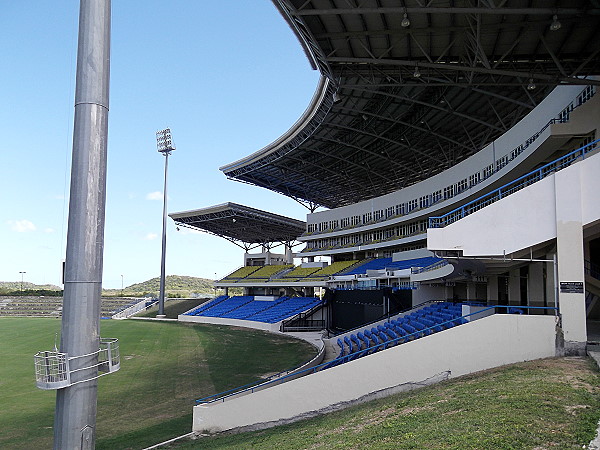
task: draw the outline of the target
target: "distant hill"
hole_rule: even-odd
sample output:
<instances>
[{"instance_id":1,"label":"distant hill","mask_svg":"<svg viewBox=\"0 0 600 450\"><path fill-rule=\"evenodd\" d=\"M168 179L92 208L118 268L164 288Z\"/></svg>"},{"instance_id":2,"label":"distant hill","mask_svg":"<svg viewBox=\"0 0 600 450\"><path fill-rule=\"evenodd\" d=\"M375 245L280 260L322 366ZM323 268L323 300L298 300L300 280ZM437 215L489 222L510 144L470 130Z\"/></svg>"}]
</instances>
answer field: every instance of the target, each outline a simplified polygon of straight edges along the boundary
<instances>
[{"instance_id":1,"label":"distant hill","mask_svg":"<svg viewBox=\"0 0 600 450\"><path fill-rule=\"evenodd\" d=\"M0 290L14 291L24 290L54 290L58 291L63 290L58 286L50 284L38 285L33 283L27 282L22 283L19 281L12 282L8 282L0 281Z\"/></svg>"},{"instance_id":2,"label":"distant hill","mask_svg":"<svg viewBox=\"0 0 600 450\"><path fill-rule=\"evenodd\" d=\"M165 291L169 297L189 297L197 294L214 295L215 291L213 285L215 280L188 276L171 275L166 277L165 284ZM28 282L23 282L22 287L20 281L15 282L0 282L0 295L62 295L62 289L58 286L49 284L43 285L38 285ZM160 277L155 277L144 282L135 284L128 286L123 289L103 289L102 295L115 296L141 296L145 295L158 296L160 288ZM221 290L217 290L217 294L223 293Z\"/></svg>"},{"instance_id":3,"label":"distant hill","mask_svg":"<svg viewBox=\"0 0 600 450\"><path fill-rule=\"evenodd\" d=\"M169 296L177 296L186 297L192 294L208 294L212 295L215 293L213 285L215 280L188 276L170 275L165 278L165 290ZM156 277L144 282L135 284L128 286L123 289L123 294L128 296L135 295L142 295L147 294L158 295L160 288L160 278ZM102 292L105 294L120 294L122 289L107 289Z\"/></svg>"},{"instance_id":4,"label":"distant hill","mask_svg":"<svg viewBox=\"0 0 600 450\"><path fill-rule=\"evenodd\" d=\"M39 296L62 296L62 290L59 286L48 284L38 285L28 282L22 282L19 281L15 282L0 282L0 295L5 295L26 296L30 295Z\"/></svg>"}]
</instances>

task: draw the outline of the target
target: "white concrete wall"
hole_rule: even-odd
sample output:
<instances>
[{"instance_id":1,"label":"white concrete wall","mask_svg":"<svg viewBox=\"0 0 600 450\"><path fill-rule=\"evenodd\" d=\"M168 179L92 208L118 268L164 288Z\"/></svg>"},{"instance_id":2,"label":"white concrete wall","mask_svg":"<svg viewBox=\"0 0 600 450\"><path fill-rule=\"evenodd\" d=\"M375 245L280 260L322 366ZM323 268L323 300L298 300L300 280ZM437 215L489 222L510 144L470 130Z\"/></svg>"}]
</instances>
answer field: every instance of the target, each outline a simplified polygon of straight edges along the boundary
<instances>
[{"instance_id":1,"label":"white concrete wall","mask_svg":"<svg viewBox=\"0 0 600 450\"><path fill-rule=\"evenodd\" d=\"M516 362L555 356L555 317L548 316L494 315L420 339L332 368L229 401L194 407L193 431L216 431L255 426L301 418L346 402L353 402L375 392L418 382L447 373L453 377Z\"/></svg>"},{"instance_id":2,"label":"white concrete wall","mask_svg":"<svg viewBox=\"0 0 600 450\"><path fill-rule=\"evenodd\" d=\"M412 291L412 305L415 306L431 300L443 300L447 299L445 286L441 285L437 286L430 286L425 284L421 284L419 288ZM413 281L412 277L410 281Z\"/></svg>"},{"instance_id":3,"label":"white concrete wall","mask_svg":"<svg viewBox=\"0 0 600 450\"><path fill-rule=\"evenodd\" d=\"M202 316L178 315L178 321L185 322L202 323L220 325L236 326L262 330L273 332L278 332L280 328L281 322L273 323L275 324L268 323L236 319L213 317Z\"/></svg>"},{"instance_id":4,"label":"white concrete wall","mask_svg":"<svg viewBox=\"0 0 600 450\"><path fill-rule=\"evenodd\" d=\"M557 238L557 203L565 205L560 221L565 222L565 215L577 205L576 218L584 226L600 219L600 203L597 196L600 188L600 154L596 154L494 203L443 228L429 229L427 233L428 245L429 250L462 250L465 256L483 256L509 254ZM556 176L565 181L557 189Z\"/></svg>"}]
</instances>

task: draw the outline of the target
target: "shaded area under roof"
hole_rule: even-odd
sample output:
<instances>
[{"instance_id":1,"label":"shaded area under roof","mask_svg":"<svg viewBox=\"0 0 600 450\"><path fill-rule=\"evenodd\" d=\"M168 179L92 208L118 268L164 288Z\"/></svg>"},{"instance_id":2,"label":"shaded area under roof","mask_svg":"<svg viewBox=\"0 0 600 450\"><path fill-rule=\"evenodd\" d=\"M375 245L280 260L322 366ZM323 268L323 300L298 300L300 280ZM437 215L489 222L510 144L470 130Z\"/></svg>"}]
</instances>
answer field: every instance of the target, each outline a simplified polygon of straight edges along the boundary
<instances>
[{"instance_id":1,"label":"shaded area under roof","mask_svg":"<svg viewBox=\"0 0 600 450\"><path fill-rule=\"evenodd\" d=\"M268 246L273 243L290 243L306 231L306 222L233 203L222 204L196 210L168 214L179 225L207 232L222 237L239 246L247 249L253 244L258 244Z\"/></svg>"},{"instance_id":2,"label":"shaded area under roof","mask_svg":"<svg viewBox=\"0 0 600 450\"><path fill-rule=\"evenodd\" d=\"M451 0L417 1L366 0L359 2L324 0L272 0L299 40L313 66L321 72L322 80L307 111L289 131L273 143L249 156L220 168L227 177L264 187L301 201L333 208L380 196L421 181L461 162L507 131L533 109L558 85L600 83L588 77L600 74L600 39L596 36L600 25L600 5L592 0L539 0L528 2L522 0L488 1Z\"/></svg>"}]
</instances>

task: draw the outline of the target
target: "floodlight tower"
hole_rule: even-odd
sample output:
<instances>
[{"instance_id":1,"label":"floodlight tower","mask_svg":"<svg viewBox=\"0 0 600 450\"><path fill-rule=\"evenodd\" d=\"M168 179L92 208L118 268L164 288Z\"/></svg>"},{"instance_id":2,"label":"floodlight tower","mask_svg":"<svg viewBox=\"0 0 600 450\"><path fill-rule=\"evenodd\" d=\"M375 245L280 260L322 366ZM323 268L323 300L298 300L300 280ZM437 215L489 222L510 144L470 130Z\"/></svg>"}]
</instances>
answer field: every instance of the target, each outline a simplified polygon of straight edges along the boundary
<instances>
[{"instance_id":1,"label":"floodlight tower","mask_svg":"<svg viewBox=\"0 0 600 450\"><path fill-rule=\"evenodd\" d=\"M24 280L23 282L24 274L27 272L23 271L18 272L21 274L21 283L20 290L22 293L23 289L23 284Z\"/></svg>"},{"instance_id":2,"label":"floodlight tower","mask_svg":"<svg viewBox=\"0 0 600 450\"><path fill-rule=\"evenodd\" d=\"M54 429L54 449L94 449L95 443L97 397L100 309L104 238L109 92L111 8L111 0L80 0L79 25L75 94L75 109L68 227L64 281L64 291L60 351L69 356L71 376L69 386L57 390Z\"/></svg>"},{"instance_id":3,"label":"floodlight tower","mask_svg":"<svg viewBox=\"0 0 600 450\"><path fill-rule=\"evenodd\" d=\"M163 196L163 213L162 236L161 272L160 279L159 308L157 317L161 318L165 317L164 310L165 286L165 268L166 246L167 201L167 185L168 163L168 157L175 148L172 142L171 130L167 128L156 132L157 144L158 152L162 153L165 157L164 181Z\"/></svg>"}]
</instances>

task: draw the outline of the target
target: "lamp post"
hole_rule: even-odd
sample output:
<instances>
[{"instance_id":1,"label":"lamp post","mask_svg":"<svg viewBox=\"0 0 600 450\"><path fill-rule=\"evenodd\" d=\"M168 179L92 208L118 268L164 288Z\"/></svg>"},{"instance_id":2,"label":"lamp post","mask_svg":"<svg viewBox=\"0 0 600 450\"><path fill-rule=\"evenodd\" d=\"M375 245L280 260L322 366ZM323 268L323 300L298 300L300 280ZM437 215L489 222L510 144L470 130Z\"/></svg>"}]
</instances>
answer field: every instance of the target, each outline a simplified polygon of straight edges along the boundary
<instances>
[{"instance_id":1,"label":"lamp post","mask_svg":"<svg viewBox=\"0 0 600 450\"><path fill-rule=\"evenodd\" d=\"M122 285L121 290L121 297L123 297L123 291L124 287L122 286L124 286L123 281L123 275L121 274Z\"/></svg>"},{"instance_id":2,"label":"lamp post","mask_svg":"<svg viewBox=\"0 0 600 450\"><path fill-rule=\"evenodd\" d=\"M21 274L21 282L20 291L23 292L23 280L24 274L27 272L23 271L18 272Z\"/></svg>"},{"instance_id":3,"label":"lamp post","mask_svg":"<svg viewBox=\"0 0 600 450\"><path fill-rule=\"evenodd\" d=\"M165 267L166 245L166 228L167 206L167 184L168 162L168 157L175 148L172 142L171 132L169 128L167 128L156 132L157 144L158 152L162 153L165 157L164 181L163 196L163 218L162 241L161 267L159 301L159 308L157 317L161 318L165 317L164 310L165 284Z\"/></svg>"}]
</instances>

